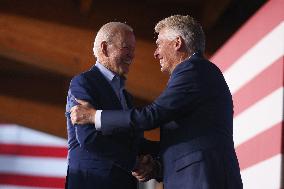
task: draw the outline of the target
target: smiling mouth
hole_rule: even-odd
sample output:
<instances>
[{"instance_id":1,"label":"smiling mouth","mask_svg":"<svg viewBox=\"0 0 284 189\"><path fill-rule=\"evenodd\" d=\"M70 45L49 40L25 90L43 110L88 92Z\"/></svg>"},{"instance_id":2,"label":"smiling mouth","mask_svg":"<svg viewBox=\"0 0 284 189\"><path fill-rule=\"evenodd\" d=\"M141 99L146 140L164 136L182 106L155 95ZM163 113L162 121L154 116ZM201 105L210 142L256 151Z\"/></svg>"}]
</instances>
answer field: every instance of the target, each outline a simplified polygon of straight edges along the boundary
<instances>
[{"instance_id":1,"label":"smiling mouth","mask_svg":"<svg viewBox=\"0 0 284 189\"><path fill-rule=\"evenodd\" d=\"M124 61L124 63L128 65L132 64L132 60L128 60Z\"/></svg>"}]
</instances>

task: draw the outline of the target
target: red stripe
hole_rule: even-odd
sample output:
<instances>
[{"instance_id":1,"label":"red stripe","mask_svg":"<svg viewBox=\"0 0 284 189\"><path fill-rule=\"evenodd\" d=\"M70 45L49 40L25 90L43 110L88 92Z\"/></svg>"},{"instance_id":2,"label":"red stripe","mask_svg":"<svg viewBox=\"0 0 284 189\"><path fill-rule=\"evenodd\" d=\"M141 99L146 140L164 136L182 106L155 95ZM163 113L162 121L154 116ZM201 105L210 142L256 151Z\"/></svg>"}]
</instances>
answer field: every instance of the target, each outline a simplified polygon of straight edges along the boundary
<instances>
[{"instance_id":1,"label":"red stripe","mask_svg":"<svg viewBox=\"0 0 284 189\"><path fill-rule=\"evenodd\" d=\"M215 63L223 72L227 69L240 57L245 53L254 45L259 41L274 28L283 21L284 17L284 13L283 9L284 5L284 0L272 0L274 1L269 1L251 18L249 20L246 24L239 29L237 33L226 42L214 55L210 60Z\"/></svg>"},{"instance_id":2,"label":"red stripe","mask_svg":"<svg viewBox=\"0 0 284 189\"><path fill-rule=\"evenodd\" d=\"M283 57L281 57L252 80L239 90L233 95L234 103L234 116L236 116L243 111L272 92L279 88L283 86Z\"/></svg>"},{"instance_id":3,"label":"red stripe","mask_svg":"<svg viewBox=\"0 0 284 189\"><path fill-rule=\"evenodd\" d=\"M51 177L35 176L31 176L16 174L6 174L0 173L0 184L13 185L23 186L38 187L45 187L60 188L64 188L65 180L65 178L55 177Z\"/></svg>"},{"instance_id":4,"label":"red stripe","mask_svg":"<svg viewBox=\"0 0 284 189\"><path fill-rule=\"evenodd\" d=\"M241 170L243 170L251 166L270 158L278 154L279 154L283 153L282 138L282 126L283 122L282 122L275 125L271 128L255 136L249 140L244 143L243 143L236 148L236 152L239 160Z\"/></svg>"},{"instance_id":5,"label":"red stripe","mask_svg":"<svg viewBox=\"0 0 284 189\"><path fill-rule=\"evenodd\" d=\"M0 144L0 154L16 155L33 156L56 157L54 158L66 158L67 154L67 150L65 147L61 147L41 146L33 146L29 145L11 144L2 144L4 143Z\"/></svg>"}]
</instances>

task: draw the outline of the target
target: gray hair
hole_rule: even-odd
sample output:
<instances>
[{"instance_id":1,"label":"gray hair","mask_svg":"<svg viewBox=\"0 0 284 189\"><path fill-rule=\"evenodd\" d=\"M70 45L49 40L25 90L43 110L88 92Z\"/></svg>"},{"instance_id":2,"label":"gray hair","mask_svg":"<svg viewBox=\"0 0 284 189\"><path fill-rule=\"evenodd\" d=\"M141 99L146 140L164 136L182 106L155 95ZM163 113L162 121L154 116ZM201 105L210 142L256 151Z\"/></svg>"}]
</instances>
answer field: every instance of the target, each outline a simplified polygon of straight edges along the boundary
<instances>
[{"instance_id":1,"label":"gray hair","mask_svg":"<svg viewBox=\"0 0 284 189\"><path fill-rule=\"evenodd\" d=\"M98 59L99 54L100 46L103 41L110 42L112 41L113 37L117 35L119 30L123 30L133 32L133 29L128 25L124 23L118 22L109 22L101 27L97 34L95 38L93 52L94 50L94 54Z\"/></svg>"},{"instance_id":2,"label":"gray hair","mask_svg":"<svg viewBox=\"0 0 284 189\"><path fill-rule=\"evenodd\" d=\"M158 22L155 27L155 32L158 33L163 29L165 28L170 32L167 32L166 37L171 40L178 36L182 37L185 42L185 43L188 53L193 53L198 51L203 53L205 50L205 35L200 24L196 21L190 16L188 15L184 16L180 15L175 15L166 18Z\"/></svg>"}]
</instances>

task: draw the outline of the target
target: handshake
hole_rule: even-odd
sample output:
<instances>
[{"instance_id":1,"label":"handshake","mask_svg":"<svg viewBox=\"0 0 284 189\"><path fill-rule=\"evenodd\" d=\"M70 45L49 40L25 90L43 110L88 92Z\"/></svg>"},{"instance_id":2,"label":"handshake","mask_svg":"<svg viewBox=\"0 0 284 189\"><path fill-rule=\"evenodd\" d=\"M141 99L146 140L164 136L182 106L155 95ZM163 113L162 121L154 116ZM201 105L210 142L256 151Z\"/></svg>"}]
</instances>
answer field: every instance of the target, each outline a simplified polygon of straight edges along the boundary
<instances>
[{"instance_id":1,"label":"handshake","mask_svg":"<svg viewBox=\"0 0 284 189\"><path fill-rule=\"evenodd\" d=\"M152 156L148 154L149 155L140 155L138 158L137 164L133 171L132 170L132 175L140 182L145 182L151 179L157 179L160 177L161 169L161 165L159 161L155 160L154 160Z\"/></svg>"},{"instance_id":2,"label":"handshake","mask_svg":"<svg viewBox=\"0 0 284 189\"><path fill-rule=\"evenodd\" d=\"M147 154L145 155L140 155L138 156L136 161L136 165L132 172L132 175L140 182L145 182L151 179L157 179L161 174L161 165L159 161L154 159L151 155ZM96 129L98 129L96 124L95 123L96 119L96 114L97 110L90 104L87 102L82 100L76 99L77 105L71 108L70 112L70 116L72 124L80 124L78 125L87 124L95 124Z\"/></svg>"}]
</instances>

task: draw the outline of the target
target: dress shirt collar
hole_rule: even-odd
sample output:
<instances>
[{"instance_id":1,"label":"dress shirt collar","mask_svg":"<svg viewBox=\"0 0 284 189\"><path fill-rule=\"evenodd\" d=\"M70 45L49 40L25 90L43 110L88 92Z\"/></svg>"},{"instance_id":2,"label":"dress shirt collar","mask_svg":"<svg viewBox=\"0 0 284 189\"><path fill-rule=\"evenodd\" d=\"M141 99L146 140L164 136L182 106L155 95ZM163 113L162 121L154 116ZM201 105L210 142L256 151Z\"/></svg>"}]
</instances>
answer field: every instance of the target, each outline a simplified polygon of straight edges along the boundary
<instances>
[{"instance_id":1,"label":"dress shirt collar","mask_svg":"<svg viewBox=\"0 0 284 189\"><path fill-rule=\"evenodd\" d=\"M195 55L199 54L199 52L195 52L183 61L182 62L189 60L189 59Z\"/></svg>"},{"instance_id":2,"label":"dress shirt collar","mask_svg":"<svg viewBox=\"0 0 284 189\"><path fill-rule=\"evenodd\" d=\"M114 78L116 75L117 74L115 74L111 71L108 69L98 61L97 60L95 65L100 71L109 82L111 82Z\"/></svg>"},{"instance_id":3,"label":"dress shirt collar","mask_svg":"<svg viewBox=\"0 0 284 189\"><path fill-rule=\"evenodd\" d=\"M98 61L97 60L95 65L100 71L107 80L110 83L116 85L115 83L118 82L119 88L124 87L126 78L122 76L120 76L111 71Z\"/></svg>"}]
</instances>

